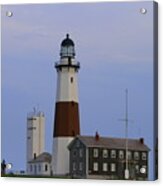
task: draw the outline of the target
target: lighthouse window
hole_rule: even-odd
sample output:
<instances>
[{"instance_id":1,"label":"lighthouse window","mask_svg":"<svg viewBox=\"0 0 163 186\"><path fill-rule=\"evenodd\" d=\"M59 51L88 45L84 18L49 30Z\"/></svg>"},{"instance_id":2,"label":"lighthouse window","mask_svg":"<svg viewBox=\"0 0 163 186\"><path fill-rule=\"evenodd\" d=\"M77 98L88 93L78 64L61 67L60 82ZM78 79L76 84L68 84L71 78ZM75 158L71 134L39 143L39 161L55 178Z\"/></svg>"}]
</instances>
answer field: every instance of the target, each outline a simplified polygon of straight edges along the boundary
<instances>
[{"instance_id":1,"label":"lighthouse window","mask_svg":"<svg viewBox=\"0 0 163 186\"><path fill-rule=\"evenodd\" d=\"M70 78L71 83L73 83L73 77Z\"/></svg>"}]
</instances>

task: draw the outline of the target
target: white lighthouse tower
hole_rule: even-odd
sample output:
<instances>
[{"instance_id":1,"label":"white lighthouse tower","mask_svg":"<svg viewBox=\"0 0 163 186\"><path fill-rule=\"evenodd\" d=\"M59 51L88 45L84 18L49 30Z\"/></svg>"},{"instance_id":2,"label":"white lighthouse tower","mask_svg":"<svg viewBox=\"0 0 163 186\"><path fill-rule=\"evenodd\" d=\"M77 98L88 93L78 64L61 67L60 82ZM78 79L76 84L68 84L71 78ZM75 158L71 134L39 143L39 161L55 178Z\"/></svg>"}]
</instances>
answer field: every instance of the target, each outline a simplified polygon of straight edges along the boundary
<instances>
[{"instance_id":1,"label":"white lighthouse tower","mask_svg":"<svg viewBox=\"0 0 163 186\"><path fill-rule=\"evenodd\" d=\"M77 73L79 69L79 63L75 59L75 55L74 42L70 39L68 33L65 39L61 42L60 61L55 66L57 73L57 95L56 100L54 126L53 141L52 164L52 170L54 175L64 175L69 173L69 152L67 147L69 143L73 140L75 136L80 134L79 115L78 102Z\"/></svg>"}]
</instances>

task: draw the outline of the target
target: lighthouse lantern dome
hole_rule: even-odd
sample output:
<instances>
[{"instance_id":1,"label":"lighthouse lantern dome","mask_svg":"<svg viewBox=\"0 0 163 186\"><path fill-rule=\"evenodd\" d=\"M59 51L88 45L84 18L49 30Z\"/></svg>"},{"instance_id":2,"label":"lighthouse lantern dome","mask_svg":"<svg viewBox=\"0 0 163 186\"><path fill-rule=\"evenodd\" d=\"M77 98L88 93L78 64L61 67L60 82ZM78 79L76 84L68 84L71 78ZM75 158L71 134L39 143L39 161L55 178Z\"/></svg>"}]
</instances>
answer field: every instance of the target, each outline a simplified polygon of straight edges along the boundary
<instances>
[{"instance_id":1,"label":"lighthouse lantern dome","mask_svg":"<svg viewBox=\"0 0 163 186\"><path fill-rule=\"evenodd\" d=\"M61 45L61 49L60 54L61 58L71 57L74 58L75 56L75 51L74 46L75 46L73 41L69 38L69 34L67 34L65 39L62 41Z\"/></svg>"}]
</instances>

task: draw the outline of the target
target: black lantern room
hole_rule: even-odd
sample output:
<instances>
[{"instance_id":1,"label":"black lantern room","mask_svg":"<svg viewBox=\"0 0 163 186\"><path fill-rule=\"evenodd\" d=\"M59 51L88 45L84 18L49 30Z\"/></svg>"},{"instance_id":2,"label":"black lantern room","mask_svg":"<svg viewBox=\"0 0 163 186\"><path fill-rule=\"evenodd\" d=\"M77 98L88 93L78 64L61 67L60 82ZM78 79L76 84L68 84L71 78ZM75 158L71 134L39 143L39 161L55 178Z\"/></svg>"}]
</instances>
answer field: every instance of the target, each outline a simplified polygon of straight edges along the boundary
<instances>
[{"instance_id":1,"label":"black lantern room","mask_svg":"<svg viewBox=\"0 0 163 186\"><path fill-rule=\"evenodd\" d=\"M73 41L69 38L69 34L66 34L66 38L62 41L61 45L61 49L60 54L61 58L65 58L69 57L74 58L75 56L75 51L74 46L75 46Z\"/></svg>"}]
</instances>

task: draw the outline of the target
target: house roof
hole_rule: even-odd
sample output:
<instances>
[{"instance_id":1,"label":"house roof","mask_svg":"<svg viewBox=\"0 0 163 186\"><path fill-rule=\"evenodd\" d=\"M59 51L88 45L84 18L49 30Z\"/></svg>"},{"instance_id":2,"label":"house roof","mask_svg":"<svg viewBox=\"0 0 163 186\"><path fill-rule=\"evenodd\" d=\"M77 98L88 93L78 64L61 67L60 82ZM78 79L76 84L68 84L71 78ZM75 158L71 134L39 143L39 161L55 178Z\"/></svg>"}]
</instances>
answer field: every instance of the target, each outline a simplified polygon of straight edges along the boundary
<instances>
[{"instance_id":1,"label":"house roof","mask_svg":"<svg viewBox=\"0 0 163 186\"><path fill-rule=\"evenodd\" d=\"M46 162L51 163L51 154L47 152L44 152L42 153L34 159L33 159L27 163L33 163L42 162Z\"/></svg>"},{"instance_id":2,"label":"house roof","mask_svg":"<svg viewBox=\"0 0 163 186\"><path fill-rule=\"evenodd\" d=\"M103 137L99 137L98 140L94 137L96 136L78 136L74 139L78 139L77 138L87 147L100 147L112 149L125 149L126 147L126 139L124 138L117 138ZM128 139L128 149L131 150L145 151L149 151L150 150L146 144L142 141L142 137L141 139ZM69 146L69 149L71 149L71 147L74 141L72 141Z\"/></svg>"}]
</instances>

